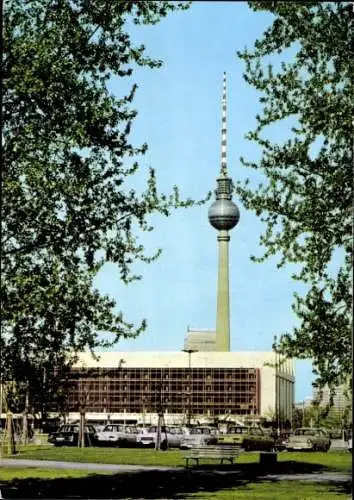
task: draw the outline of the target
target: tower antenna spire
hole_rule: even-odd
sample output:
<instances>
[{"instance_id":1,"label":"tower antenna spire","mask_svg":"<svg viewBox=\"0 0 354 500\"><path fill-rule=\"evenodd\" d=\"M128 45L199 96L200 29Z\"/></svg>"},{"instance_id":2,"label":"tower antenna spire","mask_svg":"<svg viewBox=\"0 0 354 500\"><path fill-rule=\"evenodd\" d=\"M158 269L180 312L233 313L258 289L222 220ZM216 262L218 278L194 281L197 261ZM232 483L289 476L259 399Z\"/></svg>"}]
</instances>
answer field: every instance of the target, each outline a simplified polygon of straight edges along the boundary
<instances>
[{"instance_id":1,"label":"tower antenna spire","mask_svg":"<svg viewBox=\"0 0 354 500\"><path fill-rule=\"evenodd\" d=\"M215 190L216 200L210 207L208 213L209 222L218 232L219 260L218 279L217 302L216 335L216 351L230 351L230 316L229 293L229 264L228 247L230 238L229 231L237 225L240 216L238 208L232 200L232 194L233 188L232 179L227 176L227 118L226 113L227 109L226 92L226 74L224 71L223 78L222 111L221 144L221 168L220 175L217 179L217 189Z\"/></svg>"},{"instance_id":2,"label":"tower antenna spire","mask_svg":"<svg viewBox=\"0 0 354 500\"><path fill-rule=\"evenodd\" d=\"M226 83L226 73L224 70L223 77L223 81L222 104L222 110L221 117L222 115L221 130L221 168L220 173L222 177L227 177L227 106Z\"/></svg>"}]
</instances>

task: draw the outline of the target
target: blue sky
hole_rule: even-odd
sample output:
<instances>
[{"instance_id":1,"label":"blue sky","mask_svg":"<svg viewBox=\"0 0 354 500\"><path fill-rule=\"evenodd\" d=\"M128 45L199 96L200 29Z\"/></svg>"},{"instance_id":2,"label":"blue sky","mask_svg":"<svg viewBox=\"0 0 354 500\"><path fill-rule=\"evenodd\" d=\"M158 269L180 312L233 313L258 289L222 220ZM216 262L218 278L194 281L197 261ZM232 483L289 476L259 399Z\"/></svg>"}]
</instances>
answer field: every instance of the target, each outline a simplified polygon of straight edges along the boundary
<instances>
[{"instance_id":1,"label":"blue sky","mask_svg":"<svg viewBox=\"0 0 354 500\"><path fill-rule=\"evenodd\" d=\"M147 54L164 61L164 65L159 69L138 68L130 81L112 80L111 91L121 97L132 82L138 83L138 88L133 105L139 111L130 136L136 145L147 142L150 150L140 160L140 173L130 182L138 189L143 189L148 167L156 169L159 190L170 193L174 184L178 186L182 197L202 198L216 187L216 180L220 167L220 136L222 75L226 70L228 101L228 172L235 181L252 175L252 183L262 180L241 166L239 157L255 161L261 156L258 147L244 138L245 134L255 126L255 115L261 111L258 93L242 79L244 64L236 57L236 51L251 46L273 20L271 14L251 12L246 2L196 2L186 11L173 13L155 26L139 26L131 28L133 41L146 45ZM126 286L119 281L119 274L114 265L106 265L97 278L96 285L103 292L116 298L118 309L123 311L127 320L138 323L145 317L149 327L136 340L121 340L114 350L181 350L187 327L215 329L216 316L217 232L208 223L207 212L212 200L207 205L174 212L169 218L157 217L152 218L155 231L141 234L140 240L152 254L158 247L163 249L162 257L150 265L134 264L134 270L143 275L143 279ZM234 199L240 210L240 222L231 233L230 256L231 350L270 350L274 335L291 330L298 321L291 309L294 290L302 294L305 288L290 277L295 267L278 270L276 258L260 265L250 262L250 254L260 255L259 236L264 228L258 218ZM311 395L312 370L310 361L296 361L296 401ZM271 129L267 135L278 142L286 139L289 128L286 124ZM275 64L291 56L291 50L274 60Z\"/></svg>"}]
</instances>

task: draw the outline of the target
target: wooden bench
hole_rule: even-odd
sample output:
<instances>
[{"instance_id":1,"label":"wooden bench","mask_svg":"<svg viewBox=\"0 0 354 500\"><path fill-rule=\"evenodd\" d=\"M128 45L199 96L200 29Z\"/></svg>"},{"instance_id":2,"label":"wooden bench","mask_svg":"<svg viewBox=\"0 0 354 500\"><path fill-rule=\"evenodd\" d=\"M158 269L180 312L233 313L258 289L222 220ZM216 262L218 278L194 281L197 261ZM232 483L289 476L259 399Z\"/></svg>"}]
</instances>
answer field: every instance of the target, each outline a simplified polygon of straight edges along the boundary
<instances>
[{"instance_id":1,"label":"wooden bench","mask_svg":"<svg viewBox=\"0 0 354 500\"><path fill-rule=\"evenodd\" d=\"M232 464L234 463L234 459L238 457L240 453L240 446L234 445L204 445L206 446L194 447L184 452L184 458L186 461L186 467L188 468L190 459L196 461L197 466L199 466L199 459L208 459L219 460L222 465L224 461L228 461Z\"/></svg>"}]
</instances>

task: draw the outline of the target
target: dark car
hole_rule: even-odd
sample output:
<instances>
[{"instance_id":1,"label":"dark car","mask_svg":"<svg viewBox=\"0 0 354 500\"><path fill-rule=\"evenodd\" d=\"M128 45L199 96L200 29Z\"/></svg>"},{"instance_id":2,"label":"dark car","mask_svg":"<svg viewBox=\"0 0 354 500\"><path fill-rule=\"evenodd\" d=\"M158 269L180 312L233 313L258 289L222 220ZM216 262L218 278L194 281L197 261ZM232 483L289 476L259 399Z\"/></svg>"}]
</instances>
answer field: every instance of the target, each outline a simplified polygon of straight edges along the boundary
<instances>
[{"instance_id":1,"label":"dark car","mask_svg":"<svg viewBox=\"0 0 354 500\"><path fill-rule=\"evenodd\" d=\"M77 446L79 438L79 425L75 424L63 424L57 431L48 435L48 441L56 446ZM84 434L85 446L95 445L97 440L96 435L95 428L91 425L86 425Z\"/></svg>"},{"instance_id":2,"label":"dark car","mask_svg":"<svg viewBox=\"0 0 354 500\"><path fill-rule=\"evenodd\" d=\"M287 433L280 433L280 435L279 436L275 438L275 442L274 447L276 451L284 451L286 450L290 434L292 434L289 432Z\"/></svg>"}]
</instances>

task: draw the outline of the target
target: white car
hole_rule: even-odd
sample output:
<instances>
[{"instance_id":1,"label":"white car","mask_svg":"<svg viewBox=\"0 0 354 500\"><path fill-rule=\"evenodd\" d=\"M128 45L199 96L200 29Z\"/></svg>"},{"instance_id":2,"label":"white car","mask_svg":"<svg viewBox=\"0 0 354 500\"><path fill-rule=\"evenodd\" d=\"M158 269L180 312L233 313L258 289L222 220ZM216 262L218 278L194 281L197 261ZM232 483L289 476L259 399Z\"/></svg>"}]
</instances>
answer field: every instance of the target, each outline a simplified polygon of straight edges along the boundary
<instances>
[{"instance_id":1,"label":"white car","mask_svg":"<svg viewBox=\"0 0 354 500\"><path fill-rule=\"evenodd\" d=\"M184 439L186 435L186 431L183 427L167 426L161 426L161 447L175 447L179 448L183 439ZM149 428L141 431L137 436L137 444L146 447L155 447L157 440L157 426L150 426Z\"/></svg>"},{"instance_id":2,"label":"white car","mask_svg":"<svg viewBox=\"0 0 354 500\"><path fill-rule=\"evenodd\" d=\"M167 439L168 443L168 447L180 448L182 442L186 435L187 431L186 429L182 427L178 427L168 426L166 429Z\"/></svg>"},{"instance_id":3,"label":"white car","mask_svg":"<svg viewBox=\"0 0 354 500\"><path fill-rule=\"evenodd\" d=\"M201 446L212 444L217 444L218 434L218 430L208 427L204 426L200 426L189 429L188 433L182 441L180 447L182 449L188 449L196 447Z\"/></svg>"},{"instance_id":4,"label":"white car","mask_svg":"<svg viewBox=\"0 0 354 500\"><path fill-rule=\"evenodd\" d=\"M121 424L109 424L104 427L102 431L96 433L96 437L98 445L130 446L136 445L138 432L139 432L137 428L133 426L128 426Z\"/></svg>"},{"instance_id":5,"label":"white car","mask_svg":"<svg viewBox=\"0 0 354 500\"><path fill-rule=\"evenodd\" d=\"M138 445L145 447L155 447L157 440L157 434L158 428L155 424L155 426L151 426L147 429L143 429L137 434L137 438L136 440ZM161 440L160 444L162 448L167 447L167 436L166 427L162 425L161 430Z\"/></svg>"},{"instance_id":6,"label":"white car","mask_svg":"<svg viewBox=\"0 0 354 500\"><path fill-rule=\"evenodd\" d=\"M322 451L327 452L331 445L331 441L327 433L324 429L318 428L306 428L304 427L295 429L294 433L290 435L285 446L288 451L304 450L309 451Z\"/></svg>"}]
</instances>

